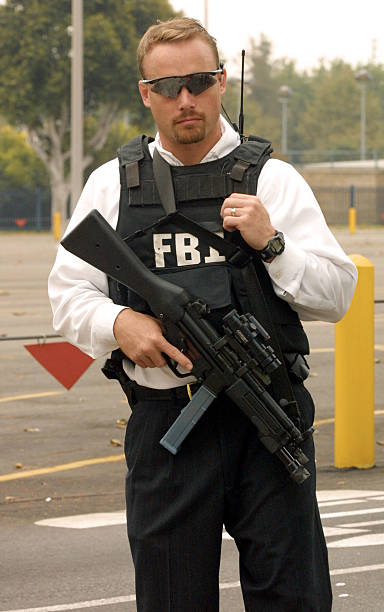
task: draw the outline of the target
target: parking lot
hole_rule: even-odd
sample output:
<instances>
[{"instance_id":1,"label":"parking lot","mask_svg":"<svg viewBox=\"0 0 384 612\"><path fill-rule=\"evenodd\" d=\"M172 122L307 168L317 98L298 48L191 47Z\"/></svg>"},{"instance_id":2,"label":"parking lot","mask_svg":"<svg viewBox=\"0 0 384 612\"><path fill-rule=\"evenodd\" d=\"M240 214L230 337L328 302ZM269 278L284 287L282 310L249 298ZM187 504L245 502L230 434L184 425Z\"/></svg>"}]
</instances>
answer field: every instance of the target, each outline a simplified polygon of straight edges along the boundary
<instances>
[{"instance_id":1,"label":"parking lot","mask_svg":"<svg viewBox=\"0 0 384 612\"><path fill-rule=\"evenodd\" d=\"M47 276L55 256L56 244L49 233L3 232L0 236L2 247L0 266L0 431L2 451L0 457L0 548L0 612L51 612L84 608L115 612L135 609L133 573L125 530L123 489L125 472L122 451L124 423L129 417L129 407L117 383L107 380L100 372L103 360L96 360L71 389L67 390L32 357L23 345L58 341L54 339L9 340L12 336L26 338L53 334L50 309L46 291ZM305 324L311 346L309 387L317 406L315 439L317 448L318 479L317 484L319 504L329 548L336 611L377 612L382 609L384 561L384 305L375 304L375 467L369 470L335 469L333 460L334 374L334 325L312 321ZM384 228L358 228L354 236L345 229L334 230L336 235L348 254L359 253L368 258L375 266L375 299L384 301ZM236 612L243 610L238 578L236 547L224 532L220 582L222 612Z\"/></svg>"}]
</instances>

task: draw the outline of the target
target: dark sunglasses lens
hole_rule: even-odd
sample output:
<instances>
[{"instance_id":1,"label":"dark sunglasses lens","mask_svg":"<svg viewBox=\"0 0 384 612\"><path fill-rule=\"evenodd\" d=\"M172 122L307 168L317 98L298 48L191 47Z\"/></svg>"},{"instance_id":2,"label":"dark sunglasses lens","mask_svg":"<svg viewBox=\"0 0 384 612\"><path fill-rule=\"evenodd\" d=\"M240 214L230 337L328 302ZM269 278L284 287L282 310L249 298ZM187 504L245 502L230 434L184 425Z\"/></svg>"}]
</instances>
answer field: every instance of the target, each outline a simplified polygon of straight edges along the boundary
<instances>
[{"instance_id":1,"label":"dark sunglasses lens","mask_svg":"<svg viewBox=\"0 0 384 612\"><path fill-rule=\"evenodd\" d=\"M188 78L186 85L188 89L193 95L197 96L202 93L206 90L211 87L216 83L216 79L213 75L207 74L195 74Z\"/></svg>"},{"instance_id":2,"label":"dark sunglasses lens","mask_svg":"<svg viewBox=\"0 0 384 612\"><path fill-rule=\"evenodd\" d=\"M152 91L171 98L177 98L180 92L185 80L183 77L168 77L160 80L154 83L152 87Z\"/></svg>"},{"instance_id":3,"label":"dark sunglasses lens","mask_svg":"<svg viewBox=\"0 0 384 612\"><path fill-rule=\"evenodd\" d=\"M152 91L170 98L177 98L181 90L184 85L193 95L197 96L215 84L216 80L213 75L200 73L186 77L171 77L162 79L156 82L152 86Z\"/></svg>"}]
</instances>

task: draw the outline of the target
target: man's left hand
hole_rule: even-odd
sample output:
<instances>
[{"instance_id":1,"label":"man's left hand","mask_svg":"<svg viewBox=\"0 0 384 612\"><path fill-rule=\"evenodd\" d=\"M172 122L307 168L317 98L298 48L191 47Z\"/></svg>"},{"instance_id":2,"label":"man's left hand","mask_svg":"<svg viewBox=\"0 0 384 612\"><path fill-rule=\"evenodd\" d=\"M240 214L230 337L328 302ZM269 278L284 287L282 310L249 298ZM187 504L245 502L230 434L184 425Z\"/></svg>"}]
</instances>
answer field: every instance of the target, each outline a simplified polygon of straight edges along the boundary
<instances>
[{"instance_id":1,"label":"man's left hand","mask_svg":"<svg viewBox=\"0 0 384 612\"><path fill-rule=\"evenodd\" d=\"M223 228L227 231L232 232L238 229L245 241L253 248L257 250L263 249L271 238L275 235L275 230L271 223L269 215L267 211L257 196L239 193L232 193L229 197L224 200L220 213L223 219Z\"/></svg>"}]
</instances>

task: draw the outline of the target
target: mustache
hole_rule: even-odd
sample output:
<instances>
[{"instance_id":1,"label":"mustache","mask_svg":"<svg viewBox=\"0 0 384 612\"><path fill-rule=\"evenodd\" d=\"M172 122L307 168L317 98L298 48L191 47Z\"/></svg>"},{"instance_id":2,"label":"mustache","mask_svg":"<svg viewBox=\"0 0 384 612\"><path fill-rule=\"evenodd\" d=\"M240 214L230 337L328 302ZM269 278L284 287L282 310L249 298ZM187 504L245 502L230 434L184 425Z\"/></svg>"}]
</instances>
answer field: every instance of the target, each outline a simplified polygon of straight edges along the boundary
<instances>
[{"instance_id":1,"label":"mustache","mask_svg":"<svg viewBox=\"0 0 384 612\"><path fill-rule=\"evenodd\" d=\"M205 118L205 114L191 111L184 111L175 119L173 123L176 125L179 122L185 119L189 119L194 118L203 119Z\"/></svg>"}]
</instances>

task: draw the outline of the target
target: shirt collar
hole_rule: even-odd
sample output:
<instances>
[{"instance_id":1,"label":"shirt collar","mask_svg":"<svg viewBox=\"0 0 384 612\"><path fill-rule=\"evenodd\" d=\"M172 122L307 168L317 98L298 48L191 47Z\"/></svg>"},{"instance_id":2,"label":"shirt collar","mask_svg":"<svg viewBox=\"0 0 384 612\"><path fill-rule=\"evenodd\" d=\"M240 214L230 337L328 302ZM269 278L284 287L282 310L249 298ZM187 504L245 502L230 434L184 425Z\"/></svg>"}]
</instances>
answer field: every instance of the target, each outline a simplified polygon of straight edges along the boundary
<instances>
[{"instance_id":1,"label":"shirt collar","mask_svg":"<svg viewBox=\"0 0 384 612\"><path fill-rule=\"evenodd\" d=\"M222 134L220 139L201 161L200 163L210 162L223 157L228 154L240 144L240 136L221 115L220 118L220 123ZM152 157L153 153L155 147L168 164L175 166L183 166L182 162L176 158L173 154L165 149L162 145L160 139L159 134L157 133L154 141L149 144L149 150Z\"/></svg>"}]
</instances>

